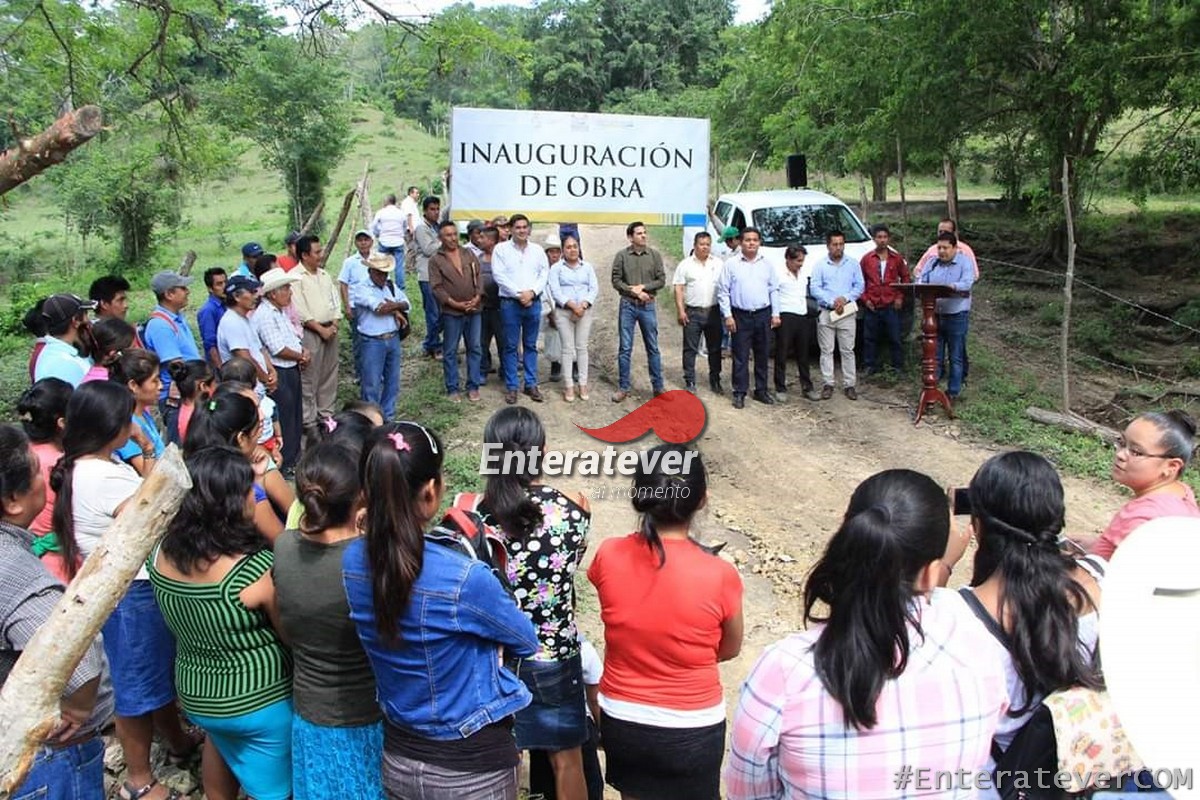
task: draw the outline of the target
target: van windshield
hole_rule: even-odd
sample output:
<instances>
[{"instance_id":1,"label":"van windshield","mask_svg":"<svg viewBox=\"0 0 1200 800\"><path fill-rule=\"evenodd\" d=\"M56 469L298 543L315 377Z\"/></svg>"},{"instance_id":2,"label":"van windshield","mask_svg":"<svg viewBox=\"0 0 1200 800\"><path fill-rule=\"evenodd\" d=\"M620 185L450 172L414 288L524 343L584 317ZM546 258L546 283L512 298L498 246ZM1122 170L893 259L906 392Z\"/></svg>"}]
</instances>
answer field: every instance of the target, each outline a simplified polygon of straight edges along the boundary
<instances>
[{"instance_id":1,"label":"van windshield","mask_svg":"<svg viewBox=\"0 0 1200 800\"><path fill-rule=\"evenodd\" d=\"M783 247L795 244L812 245L824 245L828 231L839 230L845 234L847 243L859 243L869 241L869 235L847 207L839 205L794 205L758 209L753 212L754 224L762 233L762 245L768 247Z\"/></svg>"}]
</instances>

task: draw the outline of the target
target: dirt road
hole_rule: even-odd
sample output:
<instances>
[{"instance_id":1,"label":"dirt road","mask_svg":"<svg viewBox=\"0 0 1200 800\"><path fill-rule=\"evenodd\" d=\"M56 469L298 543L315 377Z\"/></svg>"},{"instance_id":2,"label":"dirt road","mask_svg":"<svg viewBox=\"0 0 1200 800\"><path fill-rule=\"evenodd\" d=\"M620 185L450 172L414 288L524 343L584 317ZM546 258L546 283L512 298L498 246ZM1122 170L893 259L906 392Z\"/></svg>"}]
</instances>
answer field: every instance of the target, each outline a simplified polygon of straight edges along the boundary
<instances>
[{"instance_id":1,"label":"dirt road","mask_svg":"<svg viewBox=\"0 0 1200 800\"><path fill-rule=\"evenodd\" d=\"M793 394L788 402L770 408L748 400L745 410L732 409L729 396L718 397L707 391L706 369L702 358L698 370L699 395L707 407L708 426L698 444L709 472L711 502L698 524L705 541L729 541L727 552L741 568L746 588L746 637L741 656L723 667L723 679L732 712L740 683L764 647L800 626L800 594L805 574L837 526L851 492L860 481L885 468L906 467L925 472L944 485L964 485L994 449L960 439L957 426L933 414L933 420L914 427L911 410L917 387L898 393L861 385L857 403L840 396L816 404ZM645 355L639 337L633 356L633 396L618 406L608 399L616 384L616 295L607 278L613 254L626 244L623 227L586 225L582 232L585 258L595 266L601 289L591 341L591 400L565 404L558 385L545 382L548 365L542 364L544 403L534 406L546 424L549 449L596 450L599 444L578 430L576 424L592 427L610 423L651 397ZM1067 478L1069 530L1098 533L1122 501L1115 487ZM635 527L635 516L625 499L594 499L592 553L603 538L627 533ZM675 318L659 309L660 343L668 388L682 388L681 334ZM480 431L488 414L504 402L493 378L479 407L471 408L459 432ZM603 645L602 626L589 584L581 574L578 582L585 600L582 626L599 648ZM555 484L595 495L618 486L616 479L575 479ZM970 569L968 560L955 572L957 581ZM545 229L535 231L535 240L545 237Z\"/></svg>"}]
</instances>

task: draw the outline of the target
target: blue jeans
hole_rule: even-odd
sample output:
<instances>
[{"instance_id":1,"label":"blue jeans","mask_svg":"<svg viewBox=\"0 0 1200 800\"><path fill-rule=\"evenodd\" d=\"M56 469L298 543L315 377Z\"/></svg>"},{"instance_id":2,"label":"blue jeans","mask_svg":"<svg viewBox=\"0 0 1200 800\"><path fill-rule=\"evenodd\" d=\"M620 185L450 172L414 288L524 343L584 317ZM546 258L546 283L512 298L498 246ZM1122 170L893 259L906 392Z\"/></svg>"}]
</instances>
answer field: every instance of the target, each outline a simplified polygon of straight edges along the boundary
<instances>
[{"instance_id":1,"label":"blue jeans","mask_svg":"<svg viewBox=\"0 0 1200 800\"><path fill-rule=\"evenodd\" d=\"M517 350L519 344L523 349L524 384L527 389L538 387L537 372L537 343L541 317L542 305L536 299L527 307L523 307L516 298L501 298L500 311L504 329L504 348L502 360L507 391L516 391L518 387L518 363Z\"/></svg>"},{"instance_id":2,"label":"blue jeans","mask_svg":"<svg viewBox=\"0 0 1200 800\"><path fill-rule=\"evenodd\" d=\"M961 392L963 374L965 347L969 324L969 310L953 314L938 314L938 340L939 350L944 348L948 350L949 370L947 393L952 399ZM942 371L939 366L939 381Z\"/></svg>"},{"instance_id":3,"label":"blue jeans","mask_svg":"<svg viewBox=\"0 0 1200 800\"><path fill-rule=\"evenodd\" d=\"M92 739L63 748L39 747L27 777L9 796L14 800L105 800L104 775L104 744L99 734Z\"/></svg>"},{"instance_id":4,"label":"blue jeans","mask_svg":"<svg viewBox=\"0 0 1200 800\"><path fill-rule=\"evenodd\" d=\"M398 273L403 276L405 261L405 245L401 245L390 247L377 242L376 249L379 253L391 255L395 258L395 263Z\"/></svg>"},{"instance_id":5,"label":"blue jeans","mask_svg":"<svg viewBox=\"0 0 1200 800\"><path fill-rule=\"evenodd\" d=\"M446 314L442 316L445 347L443 357L443 367L447 394L459 393L458 346L460 338L466 341L466 390L471 391L477 390L483 381L480 368L481 358L481 314L454 315Z\"/></svg>"},{"instance_id":6,"label":"blue jeans","mask_svg":"<svg viewBox=\"0 0 1200 800\"><path fill-rule=\"evenodd\" d=\"M888 305L873 311L863 308L864 338L864 361L869 374L875 372L879 367L878 357L881 334L886 338L891 354L891 362L894 369L900 371L903 365L903 355L901 339L900 310Z\"/></svg>"},{"instance_id":7,"label":"blue jeans","mask_svg":"<svg viewBox=\"0 0 1200 800\"><path fill-rule=\"evenodd\" d=\"M426 335L423 345L423 349L427 354L442 350L442 317L440 307L428 281L418 281L421 293L426 327Z\"/></svg>"},{"instance_id":8,"label":"blue jeans","mask_svg":"<svg viewBox=\"0 0 1200 800\"><path fill-rule=\"evenodd\" d=\"M660 353L657 340L657 310L653 301L643 305L623 297L620 301L619 314L619 334L620 338L618 362L619 372L619 390L628 392L631 387L631 363L634 329L635 324L640 327L643 341L647 354L649 371L653 390L660 391L663 387L663 377Z\"/></svg>"},{"instance_id":9,"label":"blue jeans","mask_svg":"<svg viewBox=\"0 0 1200 800\"><path fill-rule=\"evenodd\" d=\"M394 418L396 401L399 390L399 381L401 361L401 349L398 334L392 334L386 338L374 337L362 334L361 354L363 367L360 380L361 399L378 405L382 408L384 418L387 422Z\"/></svg>"}]
</instances>

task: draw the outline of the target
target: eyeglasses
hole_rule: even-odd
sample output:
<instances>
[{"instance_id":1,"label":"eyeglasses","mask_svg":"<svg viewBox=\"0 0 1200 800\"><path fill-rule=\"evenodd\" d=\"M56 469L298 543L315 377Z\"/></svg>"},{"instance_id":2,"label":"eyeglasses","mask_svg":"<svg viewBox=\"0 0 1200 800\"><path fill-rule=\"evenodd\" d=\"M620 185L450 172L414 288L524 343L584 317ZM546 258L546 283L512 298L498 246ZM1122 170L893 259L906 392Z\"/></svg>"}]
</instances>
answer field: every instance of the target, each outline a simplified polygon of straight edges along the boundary
<instances>
[{"instance_id":1,"label":"eyeglasses","mask_svg":"<svg viewBox=\"0 0 1200 800\"><path fill-rule=\"evenodd\" d=\"M1118 438L1113 444L1116 452L1125 451L1129 457L1138 459L1145 458L1171 459L1178 457L1170 454L1158 454L1148 453L1135 446L1130 445L1122 438Z\"/></svg>"}]
</instances>

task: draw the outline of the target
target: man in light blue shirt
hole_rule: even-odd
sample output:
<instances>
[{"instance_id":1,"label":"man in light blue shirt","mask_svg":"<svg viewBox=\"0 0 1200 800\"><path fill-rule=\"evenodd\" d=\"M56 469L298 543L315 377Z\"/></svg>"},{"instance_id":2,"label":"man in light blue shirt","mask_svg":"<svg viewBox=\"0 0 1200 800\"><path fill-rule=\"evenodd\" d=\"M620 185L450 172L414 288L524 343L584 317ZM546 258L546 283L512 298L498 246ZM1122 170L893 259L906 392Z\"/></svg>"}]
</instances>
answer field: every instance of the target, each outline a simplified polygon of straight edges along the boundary
<instances>
[{"instance_id":1,"label":"man in light blue shirt","mask_svg":"<svg viewBox=\"0 0 1200 800\"><path fill-rule=\"evenodd\" d=\"M394 420L399 384L401 360L400 340L404 329L408 326L407 312L410 306L406 293L394 283L395 259L387 254L373 254L368 257L367 279L351 286L350 293L361 339L361 357L360 390L362 400L380 405L385 421Z\"/></svg>"},{"instance_id":2,"label":"man in light blue shirt","mask_svg":"<svg viewBox=\"0 0 1200 800\"><path fill-rule=\"evenodd\" d=\"M947 394L953 401L960 394L962 386L965 346L969 325L970 291L975 279L975 267L973 261L959 251L955 233L945 232L938 235L937 244L937 259L926 266L919 278L920 283L949 285L956 291L955 295L937 299L937 321L939 352L948 352L949 368ZM944 365L939 358L939 382L944 372Z\"/></svg>"},{"instance_id":3,"label":"man in light blue shirt","mask_svg":"<svg viewBox=\"0 0 1200 800\"><path fill-rule=\"evenodd\" d=\"M41 305L41 314L46 326L45 345L36 358L33 376L34 381L52 377L61 379L77 388L93 364L92 359L81 354L78 348L82 343L82 331L89 325L87 312L95 308L97 304L93 301L86 301L74 294L57 294L46 299Z\"/></svg>"},{"instance_id":4,"label":"man in light blue shirt","mask_svg":"<svg viewBox=\"0 0 1200 800\"><path fill-rule=\"evenodd\" d=\"M143 338L146 348L156 353L161 361L160 375L162 383L159 400L159 406L167 431L172 429L179 410L179 393L170 376L170 362L201 359L200 351L193 333L182 312L189 302L191 278L172 271L161 271L152 277L150 284L158 302L144 328Z\"/></svg>"},{"instance_id":5,"label":"man in light blue shirt","mask_svg":"<svg viewBox=\"0 0 1200 800\"><path fill-rule=\"evenodd\" d=\"M356 316L350 293L353 286L367 280L367 258L371 254L375 241L370 232L361 228L355 233L354 240L355 252L345 259L337 279L342 299L343 312L351 330L352 353L356 376L360 376L362 371L361 358L361 337L358 331ZM398 256L381 248L379 252L384 252L395 257L398 263L403 263L403 243Z\"/></svg>"},{"instance_id":6,"label":"man in light blue shirt","mask_svg":"<svg viewBox=\"0 0 1200 800\"><path fill-rule=\"evenodd\" d=\"M855 347L857 302L865 287L860 264L854 257L845 255L845 236L840 230L829 231L826 238L828 256L814 268L811 280L811 292L820 307L817 326L817 334L823 383L821 399L826 400L832 398L835 384L833 350L836 341L841 360L845 396L851 400L857 400L856 385Z\"/></svg>"},{"instance_id":7,"label":"man in light blue shirt","mask_svg":"<svg viewBox=\"0 0 1200 800\"><path fill-rule=\"evenodd\" d=\"M749 227L742 231L742 245L740 254L726 261L717 285L717 302L726 328L732 336L733 356L732 380L733 386L733 407L743 409L749 382L749 361L751 350L754 354L755 400L770 405L776 403L768 388L768 362L771 331L780 325L779 284L775 266L760 253L761 233L757 228Z\"/></svg>"}]
</instances>

